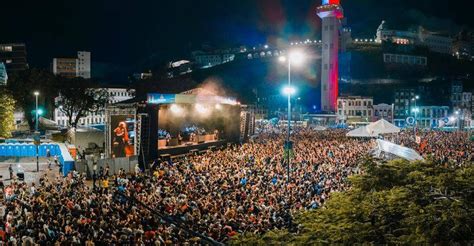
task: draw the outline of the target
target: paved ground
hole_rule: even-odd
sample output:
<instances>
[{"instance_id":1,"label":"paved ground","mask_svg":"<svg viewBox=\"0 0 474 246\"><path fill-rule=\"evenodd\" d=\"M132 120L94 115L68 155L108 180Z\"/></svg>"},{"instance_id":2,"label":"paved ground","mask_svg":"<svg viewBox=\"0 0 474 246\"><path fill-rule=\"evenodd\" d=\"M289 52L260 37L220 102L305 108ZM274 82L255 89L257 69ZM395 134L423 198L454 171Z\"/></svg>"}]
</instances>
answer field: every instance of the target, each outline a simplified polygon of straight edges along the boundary
<instances>
[{"instance_id":1,"label":"paved ground","mask_svg":"<svg viewBox=\"0 0 474 246\"><path fill-rule=\"evenodd\" d=\"M14 158L4 159L4 158L0 160L0 176L2 176L1 180L6 184L10 184L9 166L12 165L13 170L15 176L18 170L18 163L24 169L25 173L25 180L29 185L33 182L38 183L40 177L41 177L46 173L50 180L56 177L59 173L59 167L51 163L51 170L48 170L47 158L40 158L39 163L39 174L36 170L36 158Z\"/></svg>"}]
</instances>

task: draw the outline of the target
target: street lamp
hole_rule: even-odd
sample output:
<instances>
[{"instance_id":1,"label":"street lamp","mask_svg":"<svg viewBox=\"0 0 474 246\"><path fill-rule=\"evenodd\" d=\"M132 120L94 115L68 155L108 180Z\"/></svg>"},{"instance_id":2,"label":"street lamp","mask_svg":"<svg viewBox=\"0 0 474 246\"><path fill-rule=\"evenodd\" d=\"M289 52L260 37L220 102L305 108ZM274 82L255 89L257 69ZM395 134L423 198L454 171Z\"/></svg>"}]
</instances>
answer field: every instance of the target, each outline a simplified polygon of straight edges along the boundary
<instances>
[{"instance_id":1,"label":"street lamp","mask_svg":"<svg viewBox=\"0 0 474 246\"><path fill-rule=\"evenodd\" d=\"M35 108L35 133L36 156L36 162L37 172L39 172L39 151L40 139L39 132L38 133L39 125L39 119L38 100L39 92L37 91L34 92L36 105ZM39 142L36 142L37 141L39 141Z\"/></svg>"},{"instance_id":2,"label":"street lamp","mask_svg":"<svg viewBox=\"0 0 474 246\"><path fill-rule=\"evenodd\" d=\"M37 91L34 92L36 104L35 111L35 131L38 131L38 100L39 92Z\"/></svg>"},{"instance_id":3,"label":"street lamp","mask_svg":"<svg viewBox=\"0 0 474 246\"><path fill-rule=\"evenodd\" d=\"M291 127L291 95L296 93L296 88L291 86L291 67L294 63L294 65L298 65L302 64L305 58L304 54L300 51L297 50L288 52L288 57L283 56L279 57L279 62L288 62L288 82L287 86L283 88L283 93L287 95L288 99L288 130L286 142L285 147L286 148L288 161L287 166L287 183L291 182L290 181L290 163L291 165L290 156L290 148L292 148L292 143L290 143Z\"/></svg>"},{"instance_id":4,"label":"street lamp","mask_svg":"<svg viewBox=\"0 0 474 246\"><path fill-rule=\"evenodd\" d=\"M459 117L460 113L458 109L456 112L455 110L456 118L455 116L456 120L456 127L458 131L461 127L460 116Z\"/></svg>"},{"instance_id":5,"label":"street lamp","mask_svg":"<svg viewBox=\"0 0 474 246\"><path fill-rule=\"evenodd\" d=\"M421 99L420 98L417 94L415 97L410 100L414 101L415 110L411 110L415 113L415 121L414 130L415 136L416 138L417 124L418 124L417 117L419 110L419 108L417 106L417 100Z\"/></svg>"},{"instance_id":6,"label":"street lamp","mask_svg":"<svg viewBox=\"0 0 474 246\"><path fill-rule=\"evenodd\" d=\"M296 93L296 88L295 88L291 86L285 86L282 91L283 93L284 94L288 96L290 96Z\"/></svg>"}]
</instances>

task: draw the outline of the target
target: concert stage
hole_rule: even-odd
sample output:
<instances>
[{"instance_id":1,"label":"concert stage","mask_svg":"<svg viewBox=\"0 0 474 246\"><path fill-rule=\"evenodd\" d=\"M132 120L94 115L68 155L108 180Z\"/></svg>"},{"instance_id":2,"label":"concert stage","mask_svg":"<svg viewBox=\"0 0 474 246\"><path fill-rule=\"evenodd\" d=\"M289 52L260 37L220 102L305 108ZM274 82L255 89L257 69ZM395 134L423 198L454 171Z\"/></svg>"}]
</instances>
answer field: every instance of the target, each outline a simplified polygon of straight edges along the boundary
<instances>
[{"instance_id":1,"label":"concert stage","mask_svg":"<svg viewBox=\"0 0 474 246\"><path fill-rule=\"evenodd\" d=\"M106 112L107 123L106 128L106 156L110 158L133 155L139 155L140 165L147 165L163 155L169 155L173 156L187 154L193 151L201 151L211 148L218 148L229 143L238 143L244 141L253 134L254 124L254 117L251 108L240 104L236 99L220 96L200 88L177 94L148 93L146 98L138 98L108 106Z\"/></svg>"},{"instance_id":2,"label":"concert stage","mask_svg":"<svg viewBox=\"0 0 474 246\"><path fill-rule=\"evenodd\" d=\"M210 141L202 143L193 143L191 142L177 146L171 146L160 148L158 151L158 157L161 157L163 155L167 155L174 156L187 154L192 152L193 151L201 151L206 150L212 148L219 148L223 146L226 146L228 142L224 140L213 140L215 141Z\"/></svg>"}]
</instances>

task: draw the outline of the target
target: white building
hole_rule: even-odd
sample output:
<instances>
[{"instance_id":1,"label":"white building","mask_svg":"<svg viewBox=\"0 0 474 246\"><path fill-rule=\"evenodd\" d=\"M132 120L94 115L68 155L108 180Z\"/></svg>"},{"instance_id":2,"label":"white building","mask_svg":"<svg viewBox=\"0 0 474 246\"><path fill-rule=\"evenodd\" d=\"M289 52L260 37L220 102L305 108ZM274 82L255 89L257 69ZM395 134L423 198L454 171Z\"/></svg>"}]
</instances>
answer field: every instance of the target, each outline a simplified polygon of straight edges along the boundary
<instances>
[{"instance_id":1,"label":"white building","mask_svg":"<svg viewBox=\"0 0 474 246\"><path fill-rule=\"evenodd\" d=\"M51 65L51 69L53 74L65 77L72 78L77 77L81 77L85 79L91 79L91 53L84 51L79 51L76 58L53 58L53 61Z\"/></svg>"},{"instance_id":2,"label":"white building","mask_svg":"<svg viewBox=\"0 0 474 246\"><path fill-rule=\"evenodd\" d=\"M339 123L351 123L370 122L373 120L374 112L373 103L373 99L369 97L351 96L347 97L339 97L337 101L337 118Z\"/></svg>"},{"instance_id":3,"label":"white building","mask_svg":"<svg viewBox=\"0 0 474 246\"><path fill-rule=\"evenodd\" d=\"M448 54L452 55L453 49L453 45L454 39L449 37L439 36L441 35L435 35L427 31L420 27L417 31L409 31L393 30L387 29L385 25L385 21L382 21L381 25L378 28L376 34L376 42L380 43L383 41L392 42L401 45L410 45L423 46L427 47L430 51L439 53Z\"/></svg>"},{"instance_id":4,"label":"white building","mask_svg":"<svg viewBox=\"0 0 474 246\"><path fill-rule=\"evenodd\" d=\"M131 99L135 96L135 91L133 90L118 88L107 88L109 96L109 104L113 104L119 102ZM84 117L79 120L79 126L86 126L100 124L105 124L105 113L102 109L96 113L91 113ZM54 111L54 121L60 126L66 127L68 123L68 118L58 107Z\"/></svg>"},{"instance_id":5,"label":"white building","mask_svg":"<svg viewBox=\"0 0 474 246\"><path fill-rule=\"evenodd\" d=\"M321 79L321 109L325 112L337 112L338 92L339 62L339 47L341 23L341 19L343 19L344 14L343 9L338 0L333 1L323 0L322 5L317 8L317 15L322 19L322 44Z\"/></svg>"},{"instance_id":6,"label":"white building","mask_svg":"<svg viewBox=\"0 0 474 246\"><path fill-rule=\"evenodd\" d=\"M91 53L86 51L79 51L78 54L78 77L81 77L86 79L90 79L91 77Z\"/></svg>"},{"instance_id":7,"label":"white building","mask_svg":"<svg viewBox=\"0 0 474 246\"><path fill-rule=\"evenodd\" d=\"M394 122L394 105L384 104L373 105L374 115L374 121L381 120L379 119L384 119L392 123Z\"/></svg>"},{"instance_id":8,"label":"white building","mask_svg":"<svg viewBox=\"0 0 474 246\"><path fill-rule=\"evenodd\" d=\"M3 62L0 62L0 86L5 86L7 85L8 77L7 73L6 68Z\"/></svg>"}]
</instances>

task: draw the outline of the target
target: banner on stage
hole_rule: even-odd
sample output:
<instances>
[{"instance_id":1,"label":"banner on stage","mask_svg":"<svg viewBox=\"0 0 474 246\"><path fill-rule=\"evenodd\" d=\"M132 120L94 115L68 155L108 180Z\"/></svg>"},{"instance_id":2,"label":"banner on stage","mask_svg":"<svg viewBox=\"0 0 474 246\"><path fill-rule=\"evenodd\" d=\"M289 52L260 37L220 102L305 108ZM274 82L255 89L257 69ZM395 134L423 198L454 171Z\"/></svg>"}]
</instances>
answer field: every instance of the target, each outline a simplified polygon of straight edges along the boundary
<instances>
[{"instance_id":1,"label":"banner on stage","mask_svg":"<svg viewBox=\"0 0 474 246\"><path fill-rule=\"evenodd\" d=\"M147 102L150 104L171 104L176 102L176 94L167 94L149 93L147 97Z\"/></svg>"}]
</instances>

